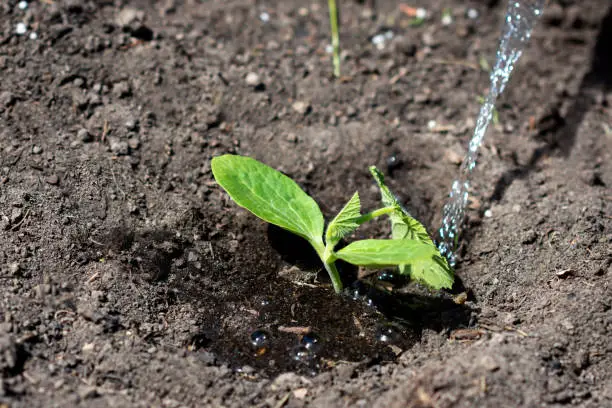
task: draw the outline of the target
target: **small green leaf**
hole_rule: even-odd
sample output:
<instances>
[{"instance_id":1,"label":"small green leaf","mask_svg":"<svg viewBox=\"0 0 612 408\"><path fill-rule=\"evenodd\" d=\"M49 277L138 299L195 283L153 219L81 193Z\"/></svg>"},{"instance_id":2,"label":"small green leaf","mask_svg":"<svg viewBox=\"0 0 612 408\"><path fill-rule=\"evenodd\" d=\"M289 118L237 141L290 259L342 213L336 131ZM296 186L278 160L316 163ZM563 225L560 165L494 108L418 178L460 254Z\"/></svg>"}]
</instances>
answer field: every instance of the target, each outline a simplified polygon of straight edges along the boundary
<instances>
[{"instance_id":1,"label":"small green leaf","mask_svg":"<svg viewBox=\"0 0 612 408\"><path fill-rule=\"evenodd\" d=\"M424 226L410 215L401 205L399 201L384 183L384 176L375 166L371 166L370 171L378 185L381 192L381 200L384 206L393 206L397 208L397 211L389 215L391 221L392 239L406 239L417 240L426 243L433 244Z\"/></svg>"},{"instance_id":2,"label":"small green leaf","mask_svg":"<svg viewBox=\"0 0 612 408\"><path fill-rule=\"evenodd\" d=\"M254 159L247 157L227 154L213 158L211 165L214 177L217 182L239 206L243 207L265 221L283 228L305 238L316 247L322 247L322 238L324 227L324 219L317 203L309 196L290 178L278 171Z\"/></svg>"},{"instance_id":3,"label":"small green leaf","mask_svg":"<svg viewBox=\"0 0 612 408\"><path fill-rule=\"evenodd\" d=\"M404 239L398 240L379 240L371 239L354 242L335 253L336 257L352 264L375 268L397 265L405 265L412 279L416 280L434 289L451 288L454 280L452 271L444 258L440 256L437 248L433 245L413 240Z\"/></svg>"},{"instance_id":4,"label":"small green leaf","mask_svg":"<svg viewBox=\"0 0 612 408\"><path fill-rule=\"evenodd\" d=\"M451 287L454 279L452 270L448 264L446 258L442 257L430 237L425 228L419 221L415 219L403 208L398 200L384 183L384 175L375 167L371 165L370 170L378 185L381 191L381 199L384 206L395 206L397 211L389 215L391 222L392 238L395 240L402 240L415 241L430 246L431 250L434 251L430 257L426 259L416 258L412 261L405 264L398 264L398 269L402 275L408 274L413 280L419 281L433 288L438 289L443 287L447 288Z\"/></svg>"},{"instance_id":5,"label":"small green leaf","mask_svg":"<svg viewBox=\"0 0 612 408\"><path fill-rule=\"evenodd\" d=\"M329 245L334 246L345 236L351 233L360 226L356 221L361 216L360 211L361 207L358 192L356 192L330 223L327 228L326 235L326 243Z\"/></svg>"}]
</instances>

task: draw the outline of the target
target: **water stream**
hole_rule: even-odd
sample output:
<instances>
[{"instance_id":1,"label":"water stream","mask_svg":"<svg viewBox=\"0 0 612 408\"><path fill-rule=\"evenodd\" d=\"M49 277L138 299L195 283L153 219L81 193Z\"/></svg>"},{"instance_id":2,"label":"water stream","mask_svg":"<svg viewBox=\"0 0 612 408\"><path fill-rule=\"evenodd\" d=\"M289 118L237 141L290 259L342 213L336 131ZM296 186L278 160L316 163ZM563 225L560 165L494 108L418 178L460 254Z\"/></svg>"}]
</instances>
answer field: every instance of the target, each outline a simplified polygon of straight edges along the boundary
<instances>
[{"instance_id":1,"label":"water stream","mask_svg":"<svg viewBox=\"0 0 612 408\"><path fill-rule=\"evenodd\" d=\"M461 166L459 177L453 182L448 201L444 207L442 225L439 230L438 240L441 253L448 258L451 265L455 264L455 251L468 200L471 177L476 166L479 148L482 144L487 128L492 118L494 108L497 98L503 91L508 81L515 64L531 36L532 28L540 17L545 0L510 0L506 12L502 35L496 56L496 61L490 76L490 88L479 113L473 135L470 141L468 151Z\"/></svg>"}]
</instances>

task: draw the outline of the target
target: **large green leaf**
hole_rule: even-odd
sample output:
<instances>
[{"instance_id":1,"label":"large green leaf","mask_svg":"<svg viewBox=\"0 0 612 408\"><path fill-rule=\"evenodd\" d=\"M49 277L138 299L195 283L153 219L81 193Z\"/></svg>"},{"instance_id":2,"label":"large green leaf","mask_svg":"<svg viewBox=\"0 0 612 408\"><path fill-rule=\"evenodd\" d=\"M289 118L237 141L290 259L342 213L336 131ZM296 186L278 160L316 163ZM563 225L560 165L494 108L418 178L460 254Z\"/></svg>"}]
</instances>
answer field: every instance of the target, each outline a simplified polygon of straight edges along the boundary
<instances>
[{"instance_id":1,"label":"large green leaf","mask_svg":"<svg viewBox=\"0 0 612 408\"><path fill-rule=\"evenodd\" d=\"M330 223L327 228L326 235L326 243L329 245L334 246L345 236L351 233L360 226L357 221L361 215L360 210L361 208L359 194L356 192Z\"/></svg>"},{"instance_id":2,"label":"large green leaf","mask_svg":"<svg viewBox=\"0 0 612 408\"><path fill-rule=\"evenodd\" d=\"M448 265L445 258L441 257L435 246L415 240L401 239L381 240L371 239L353 242L346 247L336 252L336 257L352 264L375 268L398 265L405 265L407 270L410 274L411 278L437 290L443 288L451 288L454 280L452 271Z\"/></svg>"},{"instance_id":3,"label":"large green leaf","mask_svg":"<svg viewBox=\"0 0 612 408\"><path fill-rule=\"evenodd\" d=\"M230 196L238 205L245 208L263 220L301 236L317 246L322 246L322 238L324 227L324 219L317 203L309 196L291 179L280 172L254 159L247 157L227 154L213 158L211 165L214 177L217 182Z\"/></svg>"}]
</instances>

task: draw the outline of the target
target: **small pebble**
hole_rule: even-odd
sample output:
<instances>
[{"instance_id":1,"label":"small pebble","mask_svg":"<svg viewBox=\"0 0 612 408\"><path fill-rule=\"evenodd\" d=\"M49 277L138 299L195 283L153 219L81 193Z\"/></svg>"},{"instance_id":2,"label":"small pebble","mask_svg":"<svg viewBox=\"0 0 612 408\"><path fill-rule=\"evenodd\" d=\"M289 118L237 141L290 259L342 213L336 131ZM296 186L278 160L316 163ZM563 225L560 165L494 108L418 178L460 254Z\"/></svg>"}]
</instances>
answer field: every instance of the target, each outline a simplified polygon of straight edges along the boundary
<instances>
[{"instance_id":1,"label":"small pebble","mask_svg":"<svg viewBox=\"0 0 612 408\"><path fill-rule=\"evenodd\" d=\"M36 40L38 38L38 34L35 32L31 32L29 35L29 39L32 40Z\"/></svg>"},{"instance_id":2,"label":"small pebble","mask_svg":"<svg viewBox=\"0 0 612 408\"><path fill-rule=\"evenodd\" d=\"M125 124L126 129L130 131L134 131L137 130L138 126L138 122L136 120L132 119L128 119Z\"/></svg>"},{"instance_id":3,"label":"small pebble","mask_svg":"<svg viewBox=\"0 0 612 408\"><path fill-rule=\"evenodd\" d=\"M9 264L8 270L11 275L17 275L21 268L21 265L17 262L16 262Z\"/></svg>"},{"instance_id":4,"label":"small pebble","mask_svg":"<svg viewBox=\"0 0 612 408\"><path fill-rule=\"evenodd\" d=\"M310 104L306 102L302 101L297 101L293 103L292 108L298 113L304 115L308 113L310 109Z\"/></svg>"},{"instance_id":5,"label":"small pebble","mask_svg":"<svg viewBox=\"0 0 612 408\"><path fill-rule=\"evenodd\" d=\"M77 132L77 136L79 140L85 143L91 142L92 140L91 134L89 133L87 129L83 128L82 128Z\"/></svg>"},{"instance_id":6,"label":"small pebble","mask_svg":"<svg viewBox=\"0 0 612 408\"><path fill-rule=\"evenodd\" d=\"M472 8L470 8L466 11L466 15L468 18L473 20L478 18L479 17L479 13L476 9Z\"/></svg>"},{"instance_id":7,"label":"small pebble","mask_svg":"<svg viewBox=\"0 0 612 408\"><path fill-rule=\"evenodd\" d=\"M247 74L245 80L248 86L255 86L259 84L260 83L260 79L259 75L253 72L251 72Z\"/></svg>"},{"instance_id":8,"label":"small pebble","mask_svg":"<svg viewBox=\"0 0 612 408\"><path fill-rule=\"evenodd\" d=\"M57 185L59 182L59 177L55 174L49 176L45 179L46 183L47 183L51 185Z\"/></svg>"},{"instance_id":9,"label":"small pebble","mask_svg":"<svg viewBox=\"0 0 612 408\"><path fill-rule=\"evenodd\" d=\"M18 35L22 35L26 33L27 31L27 25L24 23L21 22L17 24L15 28L15 33Z\"/></svg>"},{"instance_id":10,"label":"small pebble","mask_svg":"<svg viewBox=\"0 0 612 408\"><path fill-rule=\"evenodd\" d=\"M259 17L262 22L266 23L270 20L270 16L269 13L265 12L261 12L263 13L260 13Z\"/></svg>"},{"instance_id":11,"label":"small pebble","mask_svg":"<svg viewBox=\"0 0 612 408\"><path fill-rule=\"evenodd\" d=\"M137 138L131 137L133 138L129 138L127 143L128 143L129 148L133 150L137 150L140 146L140 142Z\"/></svg>"},{"instance_id":12,"label":"small pebble","mask_svg":"<svg viewBox=\"0 0 612 408\"><path fill-rule=\"evenodd\" d=\"M20 1L18 4L18 8L22 10L24 10L28 8L28 2L26 1Z\"/></svg>"},{"instance_id":13,"label":"small pebble","mask_svg":"<svg viewBox=\"0 0 612 408\"><path fill-rule=\"evenodd\" d=\"M110 146L111 152L118 156L122 155L124 156L129 154L129 146L127 142L126 141L122 141L115 138L113 138L110 142Z\"/></svg>"},{"instance_id":14,"label":"small pebble","mask_svg":"<svg viewBox=\"0 0 612 408\"><path fill-rule=\"evenodd\" d=\"M489 209L484 212L484 217L489 218L491 218L493 215L492 211Z\"/></svg>"},{"instance_id":15,"label":"small pebble","mask_svg":"<svg viewBox=\"0 0 612 408\"><path fill-rule=\"evenodd\" d=\"M33 145L32 152L33 154L38 155L42 153L43 151L42 147L35 145L34 147Z\"/></svg>"}]
</instances>

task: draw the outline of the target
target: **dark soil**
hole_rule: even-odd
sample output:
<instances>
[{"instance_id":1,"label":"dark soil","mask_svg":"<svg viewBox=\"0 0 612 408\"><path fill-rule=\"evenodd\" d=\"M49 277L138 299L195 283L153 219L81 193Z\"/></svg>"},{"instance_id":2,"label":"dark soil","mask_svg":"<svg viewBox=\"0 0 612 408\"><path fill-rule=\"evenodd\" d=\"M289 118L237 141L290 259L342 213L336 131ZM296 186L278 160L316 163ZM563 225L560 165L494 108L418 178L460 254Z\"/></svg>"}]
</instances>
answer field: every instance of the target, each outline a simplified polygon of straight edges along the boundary
<instances>
[{"instance_id":1,"label":"dark soil","mask_svg":"<svg viewBox=\"0 0 612 408\"><path fill-rule=\"evenodd\" d=\"M341 2L342 79L332 78L326 2L40 0L21 10L13 0L0 4L0 407L147 407L226 406L407 407L612 406L612 107L612 10L608 1L551 1L498 107L499 117L483 147L462 243L455 290L438 294L398 282L392 286L373 275L355 284L356 269L342 268L347 292L338 297L305 244L265 224L232 203L211 177L210 158L228 152L252 156L292 176L332 216L356 190L367 208L375 208L379 196L366 168L373 164L385 170L389 184L410 211L434 231L440 223L441 210L469 138L488 79L481 60L492 65L506 2L415 1L409 5L427 7L432 17L416 27L394 1ZM380 223L357 231L355 238L387 236L387 225ZM393 32L381 50L371 43L373 35ZM453 24L444 27L439 18L446 7L453 11ZM469 6L480 12L474 21L465 16ZM19 22L27 23L26 35L15 34Z\"/></svg>"}]
</instances>

